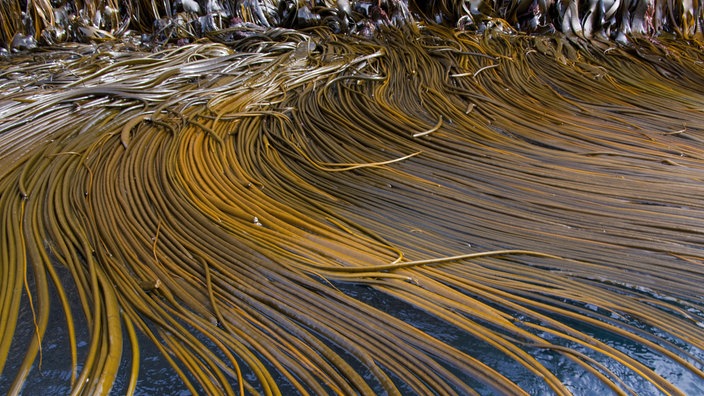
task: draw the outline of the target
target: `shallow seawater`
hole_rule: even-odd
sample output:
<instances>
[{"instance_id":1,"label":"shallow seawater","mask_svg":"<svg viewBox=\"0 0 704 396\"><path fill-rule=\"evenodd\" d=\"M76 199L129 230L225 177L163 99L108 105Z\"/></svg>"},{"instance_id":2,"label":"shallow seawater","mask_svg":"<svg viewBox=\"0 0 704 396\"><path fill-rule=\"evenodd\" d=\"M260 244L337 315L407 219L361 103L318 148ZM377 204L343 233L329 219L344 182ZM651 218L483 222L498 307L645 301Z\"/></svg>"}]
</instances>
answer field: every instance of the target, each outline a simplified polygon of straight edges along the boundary
<instances>
[{"instance_id":1,"label":"shallow seawater","mask_svg":"<svg viewBox=\"0 0 704 396\"><path fill-rule=\"evenodd\" d=\"M345 293L414 325L419 329L461 350L466 351L500 372L519 385L531 395L554 395L542 380L489 345L424 312L364 285L338 282L335 286ZM43 357L40 364L35 365L22 390L24 395L53 394L70 394L70 379L71 375L67 333L64 327L57 324L48 330L43 343ZM628 355L636 356L663 377L677 386L687 395L704 394L704 381L690 372L683 371L679 365L642 346L620 337L592 328L580 329ZM142 336L140 340L140 374L135 395L155 395L184 396L190 394L174 370L151 343ZM531 354L549 369L558 374L558 378L576 395L598 394L603 395L615 394L612 390L565 356L546 349L533 348ZM556 344L565 346L593 357L618 376L621 381L638 395L658 395L663 394L651 384L645 382L631 370L611 360L598 357L581 346L553 339ZM26 341L33 336L32 327L27 325L31 318L30 309L23 309L20 320L26 324L17 328L16 338ZM118 376L110 394L116 395L125 394L128 378L123 375ZM88 338L84 326L78 326L78 350L79 356L86 351ZM471 377L460 377L483 395L497 394ZM298 393L280 376L280 384L283 395L292 395ZM0 378L0 393L6 393L10 385L7 376L3 374ZM19 360L9 359L5 373L16 372ZM128 373L132 362L128 359L121 361L121 374ZM691 350L692 355L700 358L704 357L703 351ZM402 394L411 395L412 391L399 384ZM22 352L18 346L12 356L22 356ZM124 356L128 356L130 345L126 343ZM60 315L55 315L55 320L60 321Z\"/></svg>"},{"instance_id":2,"label":"shallow seawater","mask_svg":"<svg viewBox=\"0 0 704 396\"><path fill-rule=\"evenodd\" d=\"M68 331L65 324L65 319L58 304L53 304L48 328L42 344L42 353L33 366L30 374L22 387L22 395L63 395L70 394L72 373ZM185 389L181 380L173 369L149 340L138 332L140 344L140 375L135 395L190 395L189 391ZM0 378L0 394L7 394L13 378L19 367L27 344L34 336L32 313L27 301L25 292L24 300L15 334L15 340L3 374ZM76 371L79 373L89 347L89 332L82 315L75 315L76 343L79 364ZM125 341L123 359L120 363L120 372L110 394L120 395L126 392L129 380L126 376L131 369L130 351L131 345ZM76 291L66 270L58 270L59 274L63 281L62 285L69 296L76 296ZM73 312L80 312L81 307L76 299L71 299ZM28 279L30 287L34 287L33 280L30 272ZM52 298L57 302L56 291L51 287Z\"/></svg>"},{"instance_id":3,"label":"shallow seawater","mask_svg":"<svg viewBox=\"0 0 704 396\"><path fill-rule=\"evenodd\" d=\"M422 330L462 350L468 351L518 384L531 395L549 395L554 394L541 379L503 354L487 344L424 312L404 303L390 298L384 294L366 286L343 284L338 285L344 292L407 321ZM704 390L704 380L690 372L685 371L676 363L638 344L617 335L606 333L599 329L576 323L576 328L631 356L637 356L660 375L680 388L687 395L701 394ZM591 394L610 395L616 393L573 361L563 355L544 348L533 348L531 354L541 363L557 374L558 378L576 395L586 395ZM651 384L643 381L641 377L626 367L612 360L597 355L583 346L563 341L549 335L542 335L548 340L594 358L618 376L619 380L639 395L659 395L664 394ZM704 352L691 347L690 354L700 359L704 356ZM482 394L494 394L492 390L477 384L477 390ZM569 319L561 318L564 323L570 323Z\"/></svg>"}]
</instances>

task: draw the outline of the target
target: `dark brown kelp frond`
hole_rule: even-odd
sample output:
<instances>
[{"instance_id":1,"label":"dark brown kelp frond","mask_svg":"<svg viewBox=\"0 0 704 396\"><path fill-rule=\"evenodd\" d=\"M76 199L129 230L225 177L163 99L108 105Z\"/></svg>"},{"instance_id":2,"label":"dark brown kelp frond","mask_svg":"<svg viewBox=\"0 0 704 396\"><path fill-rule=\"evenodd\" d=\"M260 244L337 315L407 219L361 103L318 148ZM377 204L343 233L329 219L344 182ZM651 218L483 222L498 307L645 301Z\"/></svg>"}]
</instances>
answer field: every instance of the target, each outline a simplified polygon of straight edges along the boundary
<instances>
[{"instance_id":1,"label":"dark brown kelp frond","mask_svg":"<svg viewBox=\"0 0 704 396\"><path fill-rule=\"evenodd\" d=\"M627 43L630 37L648 37L673 35L682 39L700 41L702 33L701 21L704 17L702 6L699 1L671 0L642 1L631 0L604 2L567 0L461 1L457 0L413 1L404 0L375 2L366 0L302 2L287 0L192 0L160 1L155 0L61 1L38 0L25 2L3 1L0 12L0 47L20 51L33 48L37 43L50 44L67 41L98 42L125 36L152 45L192 42L198 38L213 34L228 40L237 39L252 26L295 28L327 27L337 33L347 33L369 37L384 26L412 25L417 22L440 24L478 33L494 31L551 34L557 31L573 37Z\"/></svg>"},{"instance_id":2,"label":"dark brown kelp frond","mask_svg":"<svg viewBox=\"0 0 704 396\"><path fill-rule=\"evenodd\" d=\"M11 43L15 34L18 33L24 32L21 16L22 10L20 9L19 2L13 1L4 1L0 3L0 43L2 43L2 47L6 47L10 43Z\"/></svg>"}]
</instances>

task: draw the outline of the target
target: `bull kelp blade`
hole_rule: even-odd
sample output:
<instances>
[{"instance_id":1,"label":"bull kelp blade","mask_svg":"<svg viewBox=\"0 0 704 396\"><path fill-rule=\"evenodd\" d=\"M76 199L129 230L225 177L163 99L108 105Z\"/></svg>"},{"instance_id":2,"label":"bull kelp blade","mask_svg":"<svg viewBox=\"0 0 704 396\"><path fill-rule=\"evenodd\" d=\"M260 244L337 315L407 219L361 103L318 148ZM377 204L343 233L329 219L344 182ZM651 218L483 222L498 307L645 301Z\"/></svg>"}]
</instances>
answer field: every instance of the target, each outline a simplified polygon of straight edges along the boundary
<instances>
[{"instance_id":1,"label":"bull kelp blade","mask_svg":"<svg viewBox=\"0 0 704 396\"><path fill-rule=\"evenodd\" d=\"M155 345L191 393L421 393L533 393L526 383L560 394L579 393L550 359L566 362L617 393L690 393L702 384L701 243L701 144L699 133L702 73L691 47L642 48L652 54L664 48L678 52L655 67L639 53L616 48L605 50L542 37L468 34L437 27L387 29L375 39L276 29L225 45L201 43L151 53L117 51L119 44L102 47L70 46L41 68L33 58L17 58L4 72L0 147L3 230L2 315L6 331L36 323L40 338L51 303L60 304L68 327L80 322L90 329L85 351L71 344L75 371L68 383L75 394L107 393L121 377L137 384L132 370L115 366L116 356L139 360L136 338ZM6 377L16 377L16 390L30 381L45 353L34 340L1 340ZM367 297L376 293L413 308L492 353L482 353L412 321L388 305L375 305ZM50 301L44 290L49 281L64 290L56 270L66 268L77 294ZM11 347L37 364L26 379L7 357ZM18 321L17 301L31 295L35 310L32 322ZM685 384L648 361L667 361L691 382ZM362 295L349 292L351 285L368 287ZM630 344L648 351L647 357L627 349Z\"/></svg>"}]
</instances>

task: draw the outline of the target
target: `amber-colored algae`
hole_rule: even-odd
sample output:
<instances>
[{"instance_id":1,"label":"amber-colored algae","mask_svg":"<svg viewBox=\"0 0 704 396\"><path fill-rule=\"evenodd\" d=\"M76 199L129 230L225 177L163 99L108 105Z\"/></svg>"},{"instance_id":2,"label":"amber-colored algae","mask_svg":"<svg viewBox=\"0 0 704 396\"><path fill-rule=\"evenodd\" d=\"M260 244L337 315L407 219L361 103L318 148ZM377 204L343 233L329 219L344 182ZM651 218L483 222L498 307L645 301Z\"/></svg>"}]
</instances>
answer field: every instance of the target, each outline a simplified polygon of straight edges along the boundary
<instances>
[{"instance_id":1,"label":"amber-colored algae","mask_svg":"<svg viewBox=\"0 0 704 396\"><path fill-rule=\"evenodd\" d=\"M651 30L612 32L586 17L574 23L569 4L564 4L562 33L531 35L516 31L520 18L486 12L483 20L458 4L411 5L406 24L381 23L363 35L359 10L348 12L355 29L335 33L331 21L348 14L344 4L320 27L298 30L266 27L260 16L285 15L250 5L237 11L257 24L209 30L207 39L191 43L198 31L178 36L175 25L137 44L127 30L147 29L146 20L168 22L184 10L133 8L131 21L76 22L91 44L59 43L57 14L31 9L38 50L9 45L15 31L27 28L3 23L3 39L11 53L0 58L0 366L2 391L18 394L49 353L41 341L59 327L68 334L69 386L73 394L107 394L121 377L123 393L139 390L140 344L152 343L183 383L173 385L200 394L331 394L487 394L529 394L512 371L521 370L540 379L541 390L559 394L584 393L545 357L565 359L598 384L619 394L648 393L682 394L704 389L704 249L704 135L704 60L691 14L663 21ZM429 331L392 306L374 304L362 294L376 295L436 318L448 336ZM445 9L464 29L415 21ZM468 339L512 364L496 364L458 338ZM654 356L677 367L678 375L662 371L652 361ZM18 11L7 1L0 12L3 21ZM14 336L19 327L32 327L31 337ZM614 340L642 347L642 354L620 346ZM367 285L360 293L349 292L350 285ZM469 19L484 26L468 30ZM89 339L77 339L84 325ZM64 318L49 324L56 311ZM404 7L385 4L389 12Z\"/></svg>"}]
</instances>

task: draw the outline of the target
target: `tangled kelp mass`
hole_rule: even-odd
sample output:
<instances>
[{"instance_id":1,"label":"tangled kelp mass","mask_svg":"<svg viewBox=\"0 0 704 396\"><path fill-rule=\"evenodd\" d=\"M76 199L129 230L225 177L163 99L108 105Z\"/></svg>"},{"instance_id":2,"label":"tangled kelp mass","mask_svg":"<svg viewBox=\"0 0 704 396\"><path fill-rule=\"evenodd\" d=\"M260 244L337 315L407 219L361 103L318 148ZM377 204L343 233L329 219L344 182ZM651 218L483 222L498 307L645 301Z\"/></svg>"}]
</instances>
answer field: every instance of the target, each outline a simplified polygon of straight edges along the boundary
<instances>
[{"instance_id":1,"label":"tangled kelp mass","mask_svg":"<svg viewBox=\"0 0 704 396\"><path fill-rule=\"evenodd\" d=\"M666 34L688 39L701 39L704 14L701 2L689 0L402 0L321 0L310 1L278 0L103 0L99 1L57 0L12 1L4 0L0 5L0 48L16 51L35 47L39 43L51 44L69 41L99 41L130 37L141 34L144 42L159 43L171 41L186 42L211 34L232 36L242 32L241 28L254 26L267 27L304 28L325 26L337 33L347 33L368 36L381 27L403 25L417 21L449 25L460 29L481 32L494 29L533 33L560 32L582 38L627 42L630 35L647 36Z\"/></svg>"},{"instance_id":2,"label":"tangled kelp mass","mask_svg":"<svg viewBox=\"0 0 704 396\"><path fill-rule=\"evenodd\" d=\"M65 388L76 394L140 392L140 355L147 344L158 350L183 383L175 386L193 393L458 394L584 393L600 386L617 394L697 394L704 389L703 237L702 50L678 41L637 41L631 48L580 46L560 36L478 35L431 26L408 26L368 38L335 35L326 30L247 29L238 37L141 53L127 43L73 44L16 56L2 64L0 111L0 213L2 217L0 390L13 394L38 375L53 351L41 342L59 330L67 333ZM22 328L33 328L32 337L13 337Z\"/></svg>"}]
</instances>

